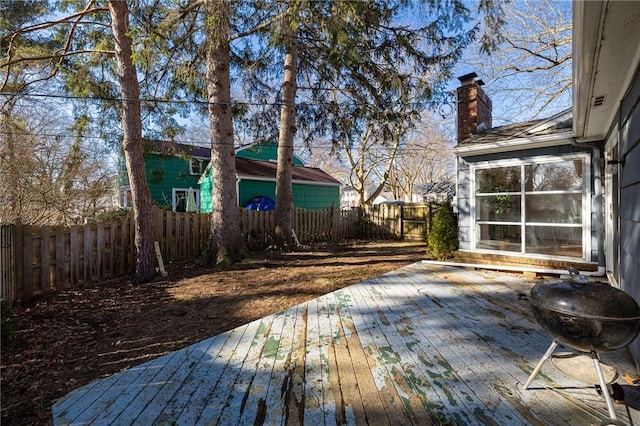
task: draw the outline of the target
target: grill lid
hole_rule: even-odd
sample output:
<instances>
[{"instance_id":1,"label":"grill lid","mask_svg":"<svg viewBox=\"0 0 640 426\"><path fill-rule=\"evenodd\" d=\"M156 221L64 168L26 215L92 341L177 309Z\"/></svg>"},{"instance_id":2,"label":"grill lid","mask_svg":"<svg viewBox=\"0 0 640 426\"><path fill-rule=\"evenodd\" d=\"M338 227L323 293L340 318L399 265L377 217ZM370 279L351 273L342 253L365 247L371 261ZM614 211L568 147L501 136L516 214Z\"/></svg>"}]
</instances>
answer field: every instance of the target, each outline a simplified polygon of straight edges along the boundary
<instances>
[{"instance_id":1,"label":"grill lid","mask_svg":"<svg viewBox=\"0 0 640 426\"><path fill-rule=\"evenodd\" d=\"M531 303L541 309L545 309L564 314L589 319L608 321L635 321L640 320L640 307L633 298L621 290L610 286L606 284L589 282L583 283L565 280L555 280L550 282L540 283L532 288L529 299Z\"/></svg>"}]
</instances>

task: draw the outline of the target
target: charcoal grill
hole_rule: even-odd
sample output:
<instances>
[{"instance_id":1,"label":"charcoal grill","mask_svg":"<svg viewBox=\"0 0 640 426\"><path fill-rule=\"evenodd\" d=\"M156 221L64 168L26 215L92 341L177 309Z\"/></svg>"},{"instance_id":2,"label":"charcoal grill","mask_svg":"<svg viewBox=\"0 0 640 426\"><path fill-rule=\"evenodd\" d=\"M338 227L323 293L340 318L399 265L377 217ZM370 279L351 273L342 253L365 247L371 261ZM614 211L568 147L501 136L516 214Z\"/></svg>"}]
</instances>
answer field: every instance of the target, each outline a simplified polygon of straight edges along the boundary
<instances>
[{"instance_id":1,"label":"charcoal grill","mask_svg":"<svg viewBox=\"0 0 640 426\"><path fill-rule=\"evenodd\" d=\"M640 306L631 296L620 290L606 284L576 280L572 273L572 278L539 283L532 288L529 298L536 319L542 328L550 334L554 340L529 377L524 387L527 389L544 364L553 354L559 343L582 352L590 352L611 419L615 425L616 417L613 404L600 362L599 353L623 348L634 340L640 332Z\"/></svg>"}]
</instances>

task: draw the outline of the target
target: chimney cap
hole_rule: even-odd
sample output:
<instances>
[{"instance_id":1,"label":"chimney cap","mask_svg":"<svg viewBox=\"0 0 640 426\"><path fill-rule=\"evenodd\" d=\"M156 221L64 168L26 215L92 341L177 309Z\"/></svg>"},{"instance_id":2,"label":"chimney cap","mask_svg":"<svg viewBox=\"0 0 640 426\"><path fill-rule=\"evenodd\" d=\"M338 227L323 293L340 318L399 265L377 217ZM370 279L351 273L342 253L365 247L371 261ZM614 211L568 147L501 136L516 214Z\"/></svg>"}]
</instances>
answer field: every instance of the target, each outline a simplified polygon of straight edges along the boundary
<instances>
[{"instance_id":1,"label":"chimney cap","mask_svg":"<svg viewBox=\"0 0 640 426\"><path fill-rule=\"evenodd\" d=\"M477 76L478 75L474 72L472 72L467 74L466 74L459 77L458 78L460 82L464 84L466 82L473 81Z\"/></svg>"}]
</instances>

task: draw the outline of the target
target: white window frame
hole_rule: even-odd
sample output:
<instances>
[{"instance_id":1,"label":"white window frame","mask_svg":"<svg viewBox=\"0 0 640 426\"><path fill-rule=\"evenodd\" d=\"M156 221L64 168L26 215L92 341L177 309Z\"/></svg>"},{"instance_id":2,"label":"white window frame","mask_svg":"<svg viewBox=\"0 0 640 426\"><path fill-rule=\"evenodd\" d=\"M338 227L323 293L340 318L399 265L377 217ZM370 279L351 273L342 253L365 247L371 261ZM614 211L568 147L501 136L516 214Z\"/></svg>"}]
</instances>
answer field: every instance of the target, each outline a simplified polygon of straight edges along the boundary
<instances>
[{"instance_id":1,"label":"white window frame","mask_svg":"<svg viewBox=\"0 0 640 426\"><path fill-rule=\"evenodd\" d=\"M190 175L195 175L200 176L205 169L207 165L207 159L196 157L191 157L189 163L189 171ZM199 164L200 170L198 171L194 171L193 164L194 166L194 162L198 162Z\"/></svg>"},{"instance_id":2,"label":"white window frame","mask_svg":"<svg viewBox=\"0 0 640 426\"><path fill-rule=\"evenodd\" d=\"M199 212L200 206L200 190L198 189L192 188L172 188L172 211L176 212L177 205L177 201L176 196L177 192L185 192L185 195L187 195L189 190L190 189L194 192L196 201L196 206ZM185 199L185 204L186 202L186 197Z\"/></svg>"},{"instance_id":3,"label":"white window frame","mask_svg":"<svg viewBox=\"0 0 640 426\"><path fill-rule=\"evenodd\" d=\"M591 202L591 160L588 152L562 155L547 155L516 159L494 160L470 164L470 235L471 251L506 254L514 256L520 256L553 259L559 258L573 260L578 259L589 262L591 258L591 215L592 211ZM526 195L524 179L520 179L521 188L517 195L521 196L521 217L519 223L521 227L521 248L519 252L511 251L493 250L477 247L477 225L486 221L478 221L476 217L476 170L520 166L521 170L521 178L524 174L524 166L534 164L583 160L582 206L582 223L578 225L567 224L555 225L563 228L574 227L582 227L582 258L577 257L525 253L526 235L526 226L555 226L548 223L524 222ZM578 192L574 191L544 191L545 194ZM503 224L514 225L510 221ZM501 224L497 222L490 223Z\"/></svg>"},{"instance_id":4,"label":"white window frame","mask_svg":"<svg viewBox=\"0 0 640 426\"><path fill-rule=\"evenodd\" d=\"M131 190L130 186L123 186L120 195L119 206L125 209L132 208L133 206L131 191Z\"/></svg>"}]
</instances>

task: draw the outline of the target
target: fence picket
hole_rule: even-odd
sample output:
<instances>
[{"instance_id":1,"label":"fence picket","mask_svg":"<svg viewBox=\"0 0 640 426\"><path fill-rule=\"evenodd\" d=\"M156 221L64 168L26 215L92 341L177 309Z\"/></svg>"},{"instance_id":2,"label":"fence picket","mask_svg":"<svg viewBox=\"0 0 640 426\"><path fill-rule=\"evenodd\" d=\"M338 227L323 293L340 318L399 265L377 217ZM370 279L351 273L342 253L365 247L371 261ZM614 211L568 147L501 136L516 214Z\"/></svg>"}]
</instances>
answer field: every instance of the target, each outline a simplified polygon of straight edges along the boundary
<instances>
[{"instance_id":1,"label":"fence picket","mask_svg":"<svg viewBox=\"0 0 640 426\"><path fill-rule=\"evenodd\" d=\"M69 244L70 248L70 287L73 288L77 287L79 283L79 269L78 230L78 226L72 226L70 229L70 240Z\"/></svg>"},{"instance_id":2,"label":"fence picket","mask_svg":"<svg viewBox=\"0 0 640 426\"><path fill-rule=\"evenodd\" d=\"M19 266L23 268L23 271L25 284L29 284L24 287L24 297L28 300L34 297L33 280L33 246L32 227L29 225L23 225L22 229L23 231L23 264Z\"/></svg>"},{"instance_id":3,"label":"fence picket","mask_svg":"<svg viewBox=\"0 0 640 426\"><path fill-rule=\"evenodd\" d=\"M64 228L59 226L55 227L54 241L53 245L55 248L55 282L65 284L65 259L66 257L64 239ZM43 294L48 293L51 289L50 283L47 283L46 290L43 290ZM48 241L44 244L48 245L51 243Z\"/></svg>"},{"instance_id":4,"label":"fence picket","mask_svg":"<svg viewBox=\"0 0 640 426\"><path fill-rule=\"evenodd\" d=\"M50 284L51 273L50 269L51 265L50 248L50 231L49 227L42 227L40 234L40 290L42 294L47 294Z\"/></svg>"},{"instance_id":5,"label":"fence picket","mask_svg":"<svg viewBox=\"0 0 640 426\"><path fill-rule=\"evenodd\" d=\"M16 261L15 250L16 245L15 234L16 225L0 225L0 298L12 303L15 297L16 275L16 270L15 265Z\"/></svg>"},{"instance_id":6,"label":"fence picket","mask_svg":"<svg viewBox=\"0 0 640 426\"><path fill-rule=\"evenodd\" d=\"M109 261L110 279L116 276L115 258L116 236L116 225L113 221L109 225L109 236L110 244Z\"/></svg>"},{"instance_id":7,"label":"fence picket","mask_svg":"<svg viewBox=\"0 0 640 426\"><path fill-rule=\"evenodd\" d=\"M119 242L119 252L118 256L119 262L117 271L119 276L125 275L128 270L128 265L127 258L126 254L128 249L128 218L124 218L126 219L120 223Z\"/></svg>"},{"instance_id":8,"label":"fence picket","mask_svg":"<svg viewBox=\"0 0 640 426\"><path fill-rule=\"evenodd\" d=\"M83 269L83 284L86 285L90 282L90 266L91 254L90 227L85 225L82 229L83 245Z\"/></svg>"}]
</instances>

